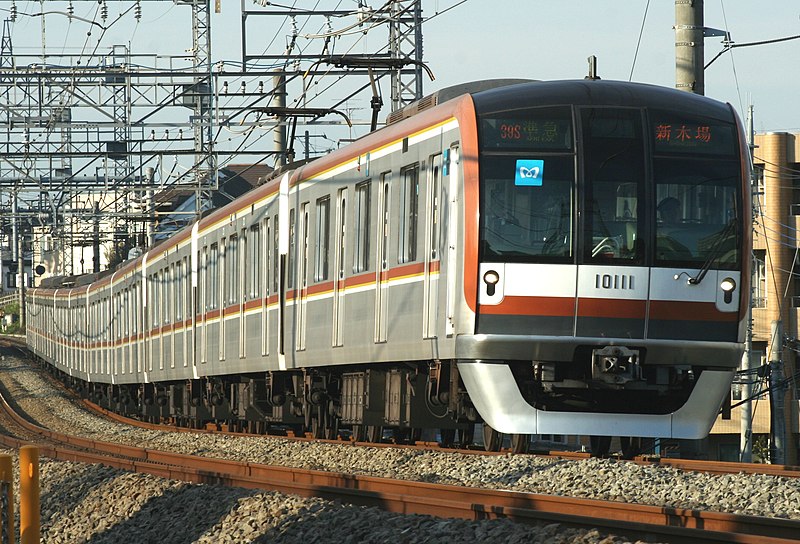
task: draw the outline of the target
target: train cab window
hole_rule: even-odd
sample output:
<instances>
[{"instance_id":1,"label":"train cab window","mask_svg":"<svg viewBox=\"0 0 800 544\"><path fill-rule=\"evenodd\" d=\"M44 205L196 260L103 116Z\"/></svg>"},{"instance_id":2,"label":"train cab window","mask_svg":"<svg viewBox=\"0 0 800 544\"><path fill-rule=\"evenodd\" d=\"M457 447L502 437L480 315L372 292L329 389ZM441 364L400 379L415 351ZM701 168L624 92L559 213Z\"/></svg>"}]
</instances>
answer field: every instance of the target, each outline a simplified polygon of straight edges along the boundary
<instances>
[{"instance_id":1,"label":"train cab window","mask_svg":"<svg viewBox=\"0 0 800 544\"><path fill-rule=\"evenodd\" d=\"M574 156L540 156L545 166L545 172L541 185L526 185L515 182L519 159L517 155L505 156L487 156L482 159L481 211L480 220L482 235L482 260L558 262L571 260L573 248Z\"/></svg>"},{"instance_id":2,"label":"train cab window","mask_svg":"<svg viewBox=\"0 0 800 544\"><path fill-rule=\"evenodd\" d=\"M737 222L741 215L739 163L735 125L716 120L678 116L671 112L651 112L650 128L654 150L654 157L656 228L655 261L657 265L702 267L707 263L721 269L736 268L740 260L740 235Z\"/></svg>"},{"instance_id":3,"label":"train cab window","mask_svg":"<svg viewBox=\"0 0 800 544\"><path fill-rule=\"evenodd\" d=\"M370 266L370 225L371 217L370 212L371 190L371 182L367 181L356 185L355 218L355 236L354 259L353 271L357 273L367 271Z\"/></svg>"},{"instance_id":4,"label":"train cab window","mask_svg":"<svg viewBox=\"0 0 800 544\"><path fill-rule=\"evenodd\" d=\"M399 233L400 231L399 262L404 263L415 261L417 257L417 238L419 207L419 165L414 165L401 170L401 203Z\"/></svg>"},{"instance_id":5,"label":"train cab window","mask_svg":"<svg viewBox=\"0 0 800 544\"><path fill-rule=\"evenodd\" d=\"M330 197L326 196L317 200L316 205L316 237L317 243L316 248L314 277L315 281L323 281L329 279L329 262L330 240Z\"/></svg>"},{"instance_id":6,"label":"train cab window","mask_svg":"<svg viewBox=\"0 0 800 544\"><path fill-rule=\"evenodd\" d=\"M573 258L573 235L575 195L575 159L572 114L571 108L558 106L481 113L479 129L481 150L480 161L480 247L481 259L486 261L533 262L571 262Z\"/></svg>"},{"instance_id":7,"label":"train cab window","mask_svg":"<svg viewBox=\"0 0 800 544\"><path fill-rule=\"evenodd\" d=\"M644 215L640 209L644 203L644 190L646 178L642 114L640 109L596 108L581 109L581 127L583 139L583 172L585 189L583 257L585 262L604 263L609 262L639 264L644 260L644 247L642 237Z\"/></svg>"}]
</instances>

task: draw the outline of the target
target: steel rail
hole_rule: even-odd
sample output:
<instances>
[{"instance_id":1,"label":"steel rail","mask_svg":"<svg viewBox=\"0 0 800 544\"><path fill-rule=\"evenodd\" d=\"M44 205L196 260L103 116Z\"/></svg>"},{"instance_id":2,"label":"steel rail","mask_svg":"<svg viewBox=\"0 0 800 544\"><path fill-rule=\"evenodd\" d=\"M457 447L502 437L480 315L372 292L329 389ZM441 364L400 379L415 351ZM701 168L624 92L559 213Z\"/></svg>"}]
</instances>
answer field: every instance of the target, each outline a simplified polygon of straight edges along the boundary
<instances>
[{"instance_id":1,"label":"steel rail","mask_svg":"<svg viewBox=\"0 0 800 544\"><path fill-rule=\"evenodd\" d=\"M453 486L265 465L166 452L70 436L44 429L16 413L3 397L0 404L20 426L49 440L63 443L67 446L40 445L42 456L65 461L99 464L187 482L233 486L254 489L267 489L308 497L313 496L378 507L391 512L477 520L505 518L524 523L557 522L574 526L600 528L617 533L655 534L672 542L725 542L777 544L795 542L800 530L799 521L650 506L507 491ZM15 449L28 442L0 435L0 442Z\"/></svg>"}]
</instances>

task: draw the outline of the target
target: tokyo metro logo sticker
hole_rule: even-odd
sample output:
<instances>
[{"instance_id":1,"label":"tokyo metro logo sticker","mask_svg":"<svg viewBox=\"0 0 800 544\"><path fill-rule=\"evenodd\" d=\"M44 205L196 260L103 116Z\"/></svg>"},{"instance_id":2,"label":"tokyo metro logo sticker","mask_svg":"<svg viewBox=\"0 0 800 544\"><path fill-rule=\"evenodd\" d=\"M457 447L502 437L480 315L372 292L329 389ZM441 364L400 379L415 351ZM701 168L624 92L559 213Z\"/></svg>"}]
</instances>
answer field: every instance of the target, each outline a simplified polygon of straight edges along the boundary
<instances>
[{"instance_id":1,"label":"tokyo metro logo sticker","mask_svg":"<svg viewBox=\"0 0 800 544\"><path fill-rule=\"evenodd\" d=\"M544 160L518 159L516 160L515 186L541 186L543 180L544 164Z\"/></svg>"}]
</instances>

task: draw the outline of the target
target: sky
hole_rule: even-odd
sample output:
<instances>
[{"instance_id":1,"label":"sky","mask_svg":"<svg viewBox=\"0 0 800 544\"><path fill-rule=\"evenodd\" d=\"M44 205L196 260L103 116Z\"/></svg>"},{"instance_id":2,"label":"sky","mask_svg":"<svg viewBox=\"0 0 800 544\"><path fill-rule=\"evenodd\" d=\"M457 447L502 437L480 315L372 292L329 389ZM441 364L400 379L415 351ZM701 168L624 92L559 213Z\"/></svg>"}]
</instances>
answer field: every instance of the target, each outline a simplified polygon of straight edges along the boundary
<instances>
[{"instance_id":1,"label":"sky","mask_svg":"<svg viewBox=\"0 0 800 544\"><path fill-rule=\"evenodd\" d=\"M596 55L599 77L611 80L631 80L673 87L675 82L675 5L673 0L423 0L423 56L436 79L424 82L424 94L458 83L489 78L526 78L544 80L583 78L588 72L587 56ZM108 29L103 31L87 22L99 18L97 1L73 0L75 14L87 21L66 18L67 2L15 0L20 15L12 30L15 54L35 52L40 45L44 20L47 49L71 53L109 49L112 44L128 44L133 52L179 55L191 47L190 9L170 1L141 0L142 18L136 23L131 0L108 0ZM705 72L705 95L731 103L745 119L748 103L754 104L756 131L800 131L799 66L800 39L776 44L736 48L720 56ZM800 35L800 3L796 0L705 0L705 27L727 30L736 44ZM211 13L213 61L235 62L241 56L241 5L250 10L261 9L251 0L221 0L221 13ZM249 17L248 27L248 51L279 53L285 48L290 25L283 17ZM337 52L372 53L387 43L386 30L380 27L366 36L348 35L339 42ZM283 0L274 4L323 9L356 9L356 0ZM306 51L320 51L321 40L303 37L325 29L298 18L299 33L298 46ZM722 37L711 37L705 43L706 63L723 49ZM355 20L344 18L331 21L333 30L345 28ZM9 0L0 0L0 16L13 3ZM363 99L362 117L368 117L368 94ZM372 0L367 3L377 8L384 0ZM50 13L44 17L34 15L43 11ZM383 89L385 102L389 90Z\"/></svg>"},{"instance_id":2,"label":"sky","mask_svg":"<svg viewBox=\"0 0 800 544\"><path fill-rule=\"evenodd\" d=\"M463 4L427 23L424 28L425 58L438 78L434 83L444 86L464 80L503 77L519 77L543 80L582 78L588 73L587 56L596 55L599 76L604 79L628 81L633 67L632 80L671 87L675 85L675 4L673 0L567 0L546 2L535 0L469 0ZM730 103L743 115L752 100L756 131L800 131L800 43L799 39L778 44L735 48L720 57L705 70L705 95ZM800 35L800 3L796 0L735 1L705 0L705 27L727 30L734 42L739 44ZM705 40L706 63L723 49L722 38L712 37ZM438 3L440 10L449 3L431 1L423 8L429 17ZM644 30L634 66L634 58L644 18Z\"/></svg>"}]
</instances>

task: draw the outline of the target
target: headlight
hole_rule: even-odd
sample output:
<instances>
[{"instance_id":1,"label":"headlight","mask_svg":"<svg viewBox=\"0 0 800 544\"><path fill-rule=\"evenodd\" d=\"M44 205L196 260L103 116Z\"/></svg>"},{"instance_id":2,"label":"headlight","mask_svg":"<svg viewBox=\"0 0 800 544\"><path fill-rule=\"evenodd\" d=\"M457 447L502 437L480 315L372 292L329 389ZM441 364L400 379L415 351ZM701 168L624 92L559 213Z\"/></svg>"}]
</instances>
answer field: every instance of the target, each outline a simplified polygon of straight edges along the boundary
<instances>
[{"instance_id":1,"label":"headlight","mask_svg":"<svg viewBox=\"0 0 800 544\"><path fill-rule=\"evenodd\" d=\"M722 280L720 286L724 293L728 293L732 292L736 287L736 283L734 279L729 277Z\"/></svg>"},{"instance_id":2,"label":"headlight","mask_svg":"<svg viewBox=\"0 0 800 544\"><path fill-rule=\"evenodd\" d=\"M727 277L720 282L720 287L724 293L724 301L727 305L732 302L732 294L736 287L736 283L734 279Z\"/></svg>"},{"instance_id":3,"label":"headlight","mask_svg":"<svg viewBox=\"0 0 800 544\"><path fill-rule=\"evenodd\" d=\"M488 270L483 274L483 279L486 284L486 292L490 297L495 295L496 290L496 286L499 281L500 277L498 272L494 270Z\"/></svg>"}]
</instances>

